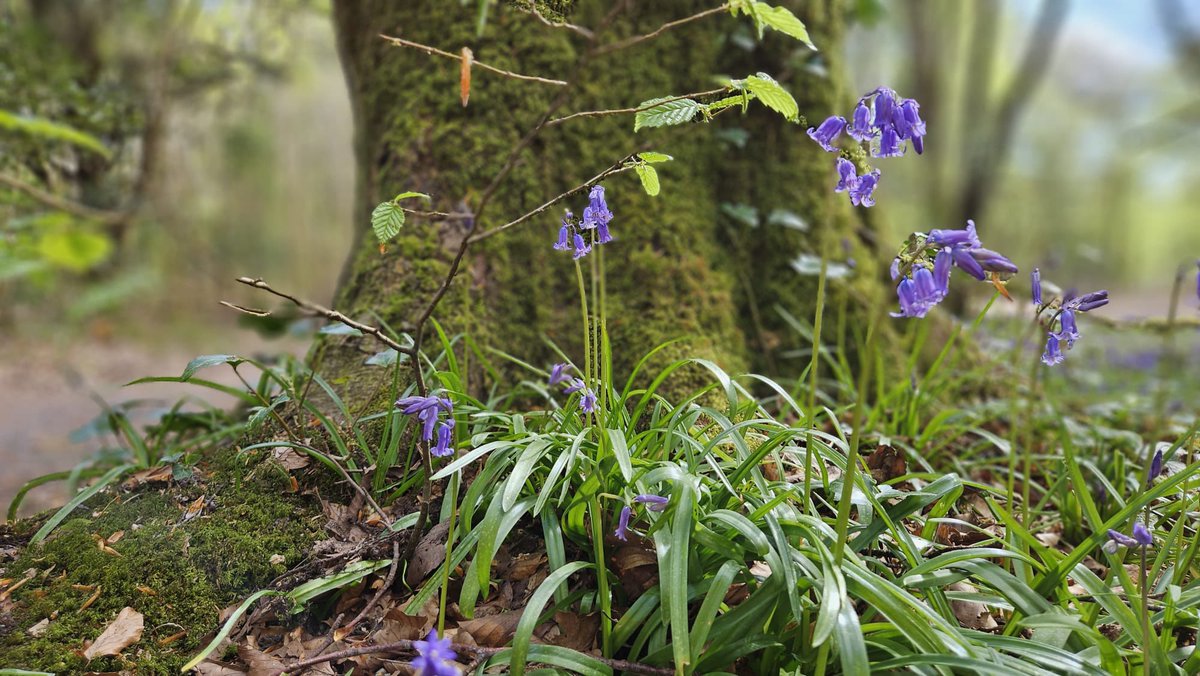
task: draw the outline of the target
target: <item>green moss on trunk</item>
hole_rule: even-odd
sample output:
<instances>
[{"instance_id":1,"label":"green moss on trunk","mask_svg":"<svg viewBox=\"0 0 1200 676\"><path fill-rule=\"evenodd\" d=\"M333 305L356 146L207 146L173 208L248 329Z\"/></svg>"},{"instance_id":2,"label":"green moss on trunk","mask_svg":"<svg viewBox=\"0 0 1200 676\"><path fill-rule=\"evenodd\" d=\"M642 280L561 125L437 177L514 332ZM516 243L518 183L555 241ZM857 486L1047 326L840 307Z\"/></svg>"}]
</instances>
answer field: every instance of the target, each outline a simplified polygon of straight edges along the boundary
<instances>
[{"instance_id":1,"label":"green moss on trunk","mask_svg":"<svg viewBox=\"0 0 1200 676\"><path fill-rule=\"evenodd\" d=\"M434 210L451 211L476 202L517 141L533 126L560 88L474 72L469 107L459 104L457 62L386 44L376 36L384 32L451 51L470 45L477 59L504 69L573 81L569 102L557 113L629 107L649 98L712 89L714 73L740 77L761 70L782 75L807 115L824 115L837 97L835 61L822 80L804 70L809 50L777 34L749 51L734 37L750 30L749 22L722 14L704 18L627 49L598 57L577 73L572 67L587 42L569 31L547 27L528 14L506 5L492 13L484 37L476 37L473 8L440 2L335 2L336 31L357 122L359 240L335 303L356 318L377 314L394 327L411 323L440 282L462 233L461 221L412 221L382 255L367 226L371 207L403 190L416 190L434 195ZM683 355L710 357L732 370L744 369L761 347L750 309L770 314L771 329L782 330L771 306L781 301L801 317L812 313L811 289L789 267L799 250L817 251L813 237L840 238L852 228L848 210L827 200L832 159L809 142L802 128L754 107L744 119L732 111L712 123L632 133L632 115L583 118L548 129L530 146L492 201L479 227L482 232L524 213L600 171L628 153L649 148L673 155L677 161L661 166L662 194L646 197L632 172L606 181L617 241L607 246L610 331L618 375L656 345L679 336L693 339L661 354L661 362ZM557 209L472 248L458 279L435 316L450 332L469 331L478 343L496 347L538 364L554 358L542 337L549 337L577 359L583 357L575 275L570 257L551 250L562 209ZM324 337L313 353L314 363L356 404L376 395L380 372L362 364L374 347L358 338ZM664 23L714 6L701 0L644 3L616 20L600 40L608 41L649 32ZM797 213L814 225L807 239L776 225L738 234L732 246L722 202L753 202L764 215L777 206ZM842 35L839 2L790 3L806 20L824 55L837 55ZM571 21L596 27L611 7L607 2L547 3L547 13L567 10ZM720 129L737 126L750 131L750 146L737 152L715 138ZM579 211L587 200L581 194L563 205Z\"/></svg>"},{"instance_id":2,"label":"green moss on trunk","mask_svg":"<svg viewBox=\"0 0 1200 676\"><path fill-rule=\"evenodd\" d=\"M320 506L314 498L287 493L288 480L265 465L250 473L249 459L229 451L213 460L212 475L199 483L165 489L146 487L133 493L102 492L59 526L43 544L31 546L5 568L2 577L21 577L32 568L37 576L12 595L12 632L0 637L0 666L63 673L104 672L130 669L139 674L175 674L205 643L207 636L219 626L219 611L262 588L301 560L321 533ZM85 640L94 640L126 605L144 615L143 639L116 657L97 658L89 664L79 654ZM213 500L210 509L196 519L182 521L184 510L200 496ZM107 538L121 530L125 534L112 546L121 556L102 552L95 538ZM17 522L16 531L30 535L43 518ZM28 629L47 617L52 619L42 635L32 638ZM162 646L158 641L185 630L184 637ZM99 593L88 609L80 610L96 589ZM271 563L273 555L283 556L283 563Z\"/></svg>"}]
</instances>

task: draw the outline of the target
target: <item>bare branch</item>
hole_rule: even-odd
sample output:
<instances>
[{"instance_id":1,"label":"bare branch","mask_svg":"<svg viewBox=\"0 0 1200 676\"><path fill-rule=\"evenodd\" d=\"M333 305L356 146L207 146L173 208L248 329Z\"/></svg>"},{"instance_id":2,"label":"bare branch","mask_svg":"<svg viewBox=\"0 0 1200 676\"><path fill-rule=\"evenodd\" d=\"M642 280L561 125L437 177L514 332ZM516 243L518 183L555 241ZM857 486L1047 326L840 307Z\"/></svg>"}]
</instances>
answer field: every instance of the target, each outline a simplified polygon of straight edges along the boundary
<instances>
[{"instance_id":1,"label":"bare branch","mask_svg":"<svg viewBox=\"0 0 1200 676\"><path fill-rule=\"evenodd\" d=\"M728 87L723 88L687 94L656 101L654 103L631 108L598 110L577 112L563 117L553 119L548 122L546 126L554 126L575 118L608 116L622 114L635 114L664 104L686 99L703 97L731 91Z\"/></svg>"},{"instance_id":2,"label":"bare branch","mask_svg":"<svg viewBox=\"0 0 1200 676\"><path fill-rule=\"evenodd\" d=\"M544 84L559 86L566 86L569 82L520 74L495 67L473 59L472 66L506 77L514 79L537 82ZM380 34L381 38L398 45L414 48L423 51L428 54L441 56L461 62L462 55L444 51L430 46L402 39L397 37Z\"/></svg>"},{"instance_id":3,"label":"bare branch","mask_svg":"<svg viewBox=\"0 0 1200 676\"><path fill-rule=\"evenodd\" d=\"M10 188L22 193L51 208L71 214L78 217L98 221L105 225L111 226L125 223L131 216L133 212L127 210L115 211L94 208L59 196L30 184L24 182L15 177L4 173L0 173L0 183Z\"/></svg>"},{"instance_id":4,"label":"bare branch","mask_svg":"<svg viewBox=\"0 0 1200 676\"><path fill-rule=\"evenodd\" d=\"M693 15L666 23L650 33L618 41L598 48L595 54L600 55L623 49L654 38L668 31L677 27L705 17L725 11L729 9L729 4L725 3L717 7L703 11Z\"/></svg>"},{"instance_id":5,"label":"bare branch","mask_svg":"<svg viewBox=\"0 0 1200 676\"><path fill-rule=\"evenodd\" d=\"M239 277L236 281L251 287L262 290L287 300L304 310L350 327L372 336L377 340L399 353L413 357L416 353L415 348L404 346L385 334L378 328L353 320L341 313L312 302L278 291L261 279L245 277ZM222 303L230 307L244 312L247 310L229 303Z\"/></svg>"},{"instance_id":6,"label":"bare branch","mask_svg":"<svg viewBox=\"0 0 1200 676\"><path fill-rule=\"evenodd\" d=\"M536 3L530 3L530 11L541 23L554 28L562 28L570 30L577 33L590 41L595 39L595 34L591 30L568 22L552 21L548 19L540 13L536 6Z\"/></svg>"}]
</instances>

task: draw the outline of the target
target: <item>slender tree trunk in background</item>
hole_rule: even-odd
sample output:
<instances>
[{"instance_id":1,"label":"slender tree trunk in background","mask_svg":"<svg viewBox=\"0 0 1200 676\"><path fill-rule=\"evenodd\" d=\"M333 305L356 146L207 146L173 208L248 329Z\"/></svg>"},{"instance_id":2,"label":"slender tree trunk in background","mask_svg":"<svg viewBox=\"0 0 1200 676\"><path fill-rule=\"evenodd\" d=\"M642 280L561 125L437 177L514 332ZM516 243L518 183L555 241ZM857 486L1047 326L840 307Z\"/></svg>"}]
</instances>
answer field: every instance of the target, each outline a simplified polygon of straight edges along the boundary
<instances>
[{"instance_id":1,"label":"slender tree trunk in background","mask_svg":"<svg viewBox=\"0 0 1200 676\"><path fill-rule=\"evenodd\" d=\"M573 81L568 102L558 113L631 107L648 98L713 89L713 74L743 77L760 70L776 75L797 98L802 114L815 121L843 107L838 83L842 25L840 1L785 2L807 23L825 68L807 68L811 51L777 33L750 50L731 38L736 32L752 36L752 24L724 13L704 18L627 49L599 56L577 73L574 64L588 42L572 32L543 25L532 15L503 4L491 12L483 38L477 37L474 8L442 0L397 2L347 0L334 2L335 30L355 116L359 179L355 218L358 238L334 304L350 316L401 327L414 321L444 277L464 227L462 220L411 219L383 254L369 227L369 212L379 202L408 189L433 195L433 210L451 212L475 204L517 141L532 128L562 88L474 71L468 108L459 103L459 63L386 43L378 34L395 35L455 53L469 45L477 60L514 72ZM780 302L806 320L812 314L816 278L798 276L789 265L800 251L821 251L823 240L861 247L844 200L831 198L833 158L807 139L804 129L754 105L745 117L733 109L712 122L634 133L632 115L576 119L547 129L528 147L489 205L479 233L505 222L595 175L629 153L651 149L673 155L676 161L660 166L662 194L648 198L632 171L605 181L617 241L605 246L610 331L617 373L623 374L652 347L675 337L691 338L661 357L707 356L734 370L767 365L765 346L777 351L803 341L787 334L774 306ZM434 316L450 333L467 332L477 344L495 347L541 366L556 359L542 338L547 337L577 359L583 355L576 280L570 255L552 250L562 209L556 209L472 246L456 281ZM364 405L377 395L381 371L362 362L378 348L364 338L323 337L312 353L313 364L354 402ZM601 42L642 34L717 4L714 0L632 2L600 37ZM586 26L600 25L612 2L539 2L544 12ZM753 204L764 217L757 228L738 225L722 214L722 202ZM764 221L776 207L795 212L811 226L808 234ZM717 140L718 130L742 127L750 139L742 150ZM582 193L563 204L578 213L587 202ZM870 264L858 267L861 279L874 279Z\"/></svg>"}]
</instances>

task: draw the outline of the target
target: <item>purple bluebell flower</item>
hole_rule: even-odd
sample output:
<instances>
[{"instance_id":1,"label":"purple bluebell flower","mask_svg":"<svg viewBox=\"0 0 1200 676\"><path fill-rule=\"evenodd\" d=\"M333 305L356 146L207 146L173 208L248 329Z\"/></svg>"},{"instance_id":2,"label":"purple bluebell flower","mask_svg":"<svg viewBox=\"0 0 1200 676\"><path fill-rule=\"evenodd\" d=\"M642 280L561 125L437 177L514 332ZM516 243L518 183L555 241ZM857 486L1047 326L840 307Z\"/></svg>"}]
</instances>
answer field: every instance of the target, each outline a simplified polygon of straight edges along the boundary
<instances>
[{"instance_id":1,"label":"purple bluebell flower","mask_svg":"<svg viewBox=\"0 0 1200 676\"><path fill-rule=\"evenodd\" d=\"M450 638L438 639L436 630L431 630L426 640L413 641L413 647L418 651L418 657L411 661L412 668L416 670L417 676L458 676L459 670L452 662L457 656L451 645Z\"/></svg>"},{"instance_id":2,"label":"purple bluebell flower","mask_svg":"<svg viewBox=\"0 0 1200 676\"><path fill-rule=\"evenodd\" d=\"M874 156L882 158L903 156L904 151L903 141L895 128L889 125L882 130L880 137L877 151Z\"/></svg>"},{"instance_id":3,"label":"purple bluebell flower","mask_svg":"<svg viewBox=\"0 0 1200 676\"><path fill-rule=\"evenodd\" d=\"M926 132L925 122L919 116L919 104L913 99L904 99L901 103L899 109L894 115L894 122L901 138L911 140L914 148L918 154L923 153L923 137Z\"/></svg>"},{"instance_id":4,"label":"purple bluebell flower","mask_svg":"<svg viewBox=\"0 0 1200 676\"><path fill-rule=\"evenodd\" d=\"M566 381L570 378L566 375L566 370L571 366L566 363L555 363L552 367L548 383L549 386L553 386Z\"/></svg>"},{"instance_id":5,"label":"purple bluebell flower","mask_svg":"<svg viewBox=\"0 0 1200 676\"><path fill-rule=\"evenodd\" d=\"M839 181L835 188L835 192L843 192L855 189L858 183L858 179L855 166L852 162L844 158L839 157L836 162L836 168L839 175Z\"/></svg>"},{"instance_id":6,"label":"purple bluebell flower","mask_svg":"<svg viewBox=\"0 0 1200 676\"><path fill-rule=\"evenodd\" d=\"M875 91L874 110L874 126L882 132L894 127L894 117L897 105L895 92L889 88L881 87Z\"/></svg>"},{"instance_id":7,"label":"purple bluebell flower","mask_svg":"<svg viewBox=\"0 0 1200 676\"><path fill-rule=\"evenodd\" d=\"M1060 324L1060 331L1057 335L1060 341L1066 341L1069 349L1080 337L1075 319L1075 313L1070 310L1063 310L1060 314L1059 318Z\"/></svg>"},{"instance_id":8,"label":"purple bluebell flower","mask_svg":"<svg viewBox=\"0 0 1200 676\"><path fill-rule=\"evenodd\" d=\"M455 424L454 418L450 417L438 426L438 432L437 441L430 451L433 456L441 457L453 454L453 431Z\"/></svg>"},{"instance_id":9,"label":"purple bluebell flower","mask_svg":"<svg viewBox=\"0 0 1200 676\"><path fill-rule=\"evenodd\" d=\"M1060 348L1059 339L1056 335L1050 334L1047 338L1046 348L1042 357L1041 361L1048 366L1052 366L1062 362L1065 358Z\"/></svg>"},{"instance_id":10,"label":"purple bluebell flower","mask_svg":"<svg viewBox=\"0 0 1200 676\"><path fill-rule=\"evenodd\" d=\"M618 526L614 533L615 537L623 541L627 541L628 526L632 511L630 507L626 506L621 509L618 524Z\"/></svg>"},{"instance_id":11,"label":"purple bluebell flower","mask_svg":"<svg viewBox=\"0 0 1200 676\"><path fill-rule=\"evenodd\" d=\"M1153 544L1153 534L1140 522L1135 522L1132 531L1133 538L1140 546L1148 546Z\"/></svg>"},{"instance_id":12,"label":"purple bluebell flower","mask_svg":"<svg viewBox=\"0 0 1200 676\"><path fill-rule=\"evenodd\" d=\"M933 276L935 284L942 297L948 294L948 286L953 259L952 253L949 248L944 248L935 256Z\"/></svg>"},{"instance_id":13,"label":"purple bluebell flower","mask_svg":"<svg viewBox=\"0 0 1200 676\"><path fill-rule=\"evenodd\" d=\"M858 177L856 185L852 186L849 191L852 205L857 206L869 207L874 206L873 193L878 183L880 172L878 169Z\"/></svg>"},{"instance_id":14,"label":"purple bluebell flower","mask_svg":"<svg viewBox=\"0 0 1200 676\"><path fill-rule=\"evenodd\" d=\"M899 276L900 266L901 262L899 258L895 257L891 263L889 269L890 277L894 282Z\"/></svg>"},{"instance_id":15,"label":"purple bluebell flower","mask_svg":"<svg viewBox=\"0 0 1200 676\"><path fill-rule=\"evenodd\" d=\"M435 428L439 419L439 410L452 412L452 402L448 398L433 396L410 396L396 401L394 405L407 415L416 415L423 425L423 439L427 442L433 439Z\"/></svg>"},{"instance_id":16,"label":"purple bluebell flower","mask_svg":"<svg viewBox=\"0 0 1200 676\"><path fill-rule=\"evenodd\" d=\"M656 512L661 512L665 510L669 502L669 497L660 496L655 494L640 494L634 498L634 502L644 504L648 510Z\"/></svg>"},{"instance_id":17,"label":"purple bluebell flower","mask_svg":"<svg viewBox=\"0 0 1200 676\"><path fill-rule=\"evenodd\" d=\"M1155 453L1152 459L1148 475L1148 485L1153 484L1154 480L1161 474L1163 469L1164 453L1160 447Z\"/></svg>"},{"instance_id":18,"label":"purple bluebell flower","mask_svg":"<svg viewBox=\"0 0 1200 676\"><path fill-rule=\"evenodd\" d=\"M1109 294L1107 290L1102 290L1093 292L1065 301L1063 307L1074 309L1080 312L1086 312L1107 305L1109 301Z\"/></svg>"},{"instance_id":19,"label":"purple bluebell flower","mask_svg":"<svg viewBox=\"0 0 1200 676\"><path fill-rule=\"evenodd\" d=\"M607 220L603 222L598 222L597 227L597 244L605 244L612 241L614 239L610 233Z\"/></svg>"},{"instance_id":20,"label":"purple bluebell flower","mask_svg":"<svg viewBox=\"0 0 1200 676\"><path fill-rule=\"evenodd\" d=\"M590 387L583 391L583 395L580 400L580 408L585 413L590 413L594 412L597 399L595 392Z\"/></svg>"},{"instance_id":21,"label":"purple bluebell flower","mask_svg":"<svg viewBox=\"0 0 1200 676\"><path fill-rule=\"evenodd\" d=\"M565 394L571 394L582 390L585 388L585 384L583 380L579 378L572 378L569 382L567 387L563 389Z\"/></svg>"},{"instance_id":22,"label":"purple bluebell flower","mask_svg":"<svg viewBox=\"0 0 1200 676\"><path fill-rule=\"evenodd\" d=\"M894 317L923 317L925 313L920 307L916 300L915 289L915 284L911 278L906 277L901 281L897 287L897 293L900 309L900 313L889 313Z\"/></svg>"},{"instance_id":23,"label":"purple bluebell flower","mask_svg":"<svg viewBox=\"0 0 1200 676\"><path fill-rule=\"evenodd\" d=\"M845 118L838 116L831 116L824 121L816 128L809 128L807 132L809 136L828 152L835 152L838 150L830 144L842 133L846 126L846 122Z\"/></svg>"},{"instance_id":24,"label":"purple bluebell flower","mask_svg":"<svg viewBox=\"0 0 1200 676\"><path fill-rule=\"evenodd\" d=\"M981 243L973 220L967 220L967 229L936 229L930 230L926 238L927 244L945 247L964 246L971 248L980 247Z\"/></svg>"},{"instance_id":25,"label":"purple bluebell flower","mask_svg":"<svg viewBox=\"0 0 1200 676\"><path fill-rule=\"evenodd\" d=\"M607 226L613 217L605 201L605 190L602 186L596 185L591 188L589 195L589 205L584 209L581 227L589 229L601 226Z\"/></svg>"},{"instance_id":26,"label":"purple bluebell flower","mask_svg":"<svg viewBox=\"0 0 1200 676\"><path fill-rule=\"evenodd\" d=\"M557 242L554 246L555 250L565 251L571 248L569 241L570 234L568 225L564 224L560 229Z\"/></svg>"},{"instance_id":27,"label":"purple bluebell flower","mask_svg":"<svg viewBox=\"0 0 1200 676\"><path fill-rule=\"evenodd\" d=\"M1042 306L1042 288L1041 284L1040 271L1038 268L1034 268L1031 274L1032 299L1035 305Z\"/></svg>"},{"instance_id":28,"label":"purple bluebell flower","mask_svg":"<svg viewBox=\"0 0 1200 676\"><path fill-rule=\"evenodd\" d=\"M871 111L864 100L860 100L853 112L852 117L852 122L846 131L851 137L860 142L868 141L875 136L875 130L872 125L872 116Z\"/></svg>"},{"instance_id":29,"label":"purple bluebell flower","mask_svg":"<svg viewBox=\"0 0 1200 676\"><path fill-rule=\"evenodd\" d=\"M960 246L952 248L952 253L955 266L958 267L978 280L982 281L986 279L985 271L978 261L971 254L971 249Z\"/></svg>"},{"instance_id":30,"label":"purple bluebell flower","mask_svg":"<svg viewBox=\"0 0 1200 676\"><path fill-rule=\"evenodd\" d=\"M1017 266L1004 256L994 251L980 247L969 249L971 255L980 265L983 270L991 272L1010 273L1014 273L1018 272Z\"/></svg>"},{"instance_id":31,"label":"purple bluebell flower","mask_svg":"<svg viewBox=\"0 0 1200 676\"><path fill-rule=\"evenodd\" d=\"M1107 534L1110 539L1111 540L1119 545L1130 547L1134 547L1140 544L1137 540L1114 529L1108 529Z\"/></svg>"},{"instance_id":32,"label":"purple bluebell flower","mask_svg":"<svg viewBox=\"0 0 1200 676\"><path fill-rule=\"evenodd\" d=\"M929 268L922 265L918 265L913 268L912 277L907 277L897 286L897 294L899 301L900 313L890 313L894 317L901 317L922 318L937 304L945 297L948 286L943 287ZM948 272L945 277L948 283Z\"/></svg>"},{"instance_id":33,"label":"purple bluebell flower","mask_svg":"<svg viewBox=\"0 0 1200 676\"><path fill-rule=\"evenodd\" d=\"M591 252L592 246L586 243L582 235L577 232L574 236L574 250L573 259L577 260Z\"/></svg>"}]
</instances>

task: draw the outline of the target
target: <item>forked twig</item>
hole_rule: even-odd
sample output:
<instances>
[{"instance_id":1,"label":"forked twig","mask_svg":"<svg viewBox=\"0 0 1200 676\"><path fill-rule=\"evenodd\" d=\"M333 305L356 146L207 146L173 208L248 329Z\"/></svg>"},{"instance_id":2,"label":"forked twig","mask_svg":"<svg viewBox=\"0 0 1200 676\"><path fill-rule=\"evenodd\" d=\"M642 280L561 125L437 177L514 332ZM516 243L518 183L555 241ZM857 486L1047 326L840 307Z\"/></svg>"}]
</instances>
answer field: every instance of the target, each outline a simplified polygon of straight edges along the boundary
<instances>
[{"instance_id":1,"label":"forked twig","mask_svg":"<svg viewBox=\"0 0 1200 676\"><path fill-rule=\"evenodd\" d=\"M506 77L514 79L537 82L557 86L565 86L569 84L565 81L520 74L498 68L476 60L472 60L472 66ZM417 49L428 54L441 56L461 62L462 55L444 51L430 46L396 37L380 34L381 38L398 45Z\"/></svg>"}]
</instances>

